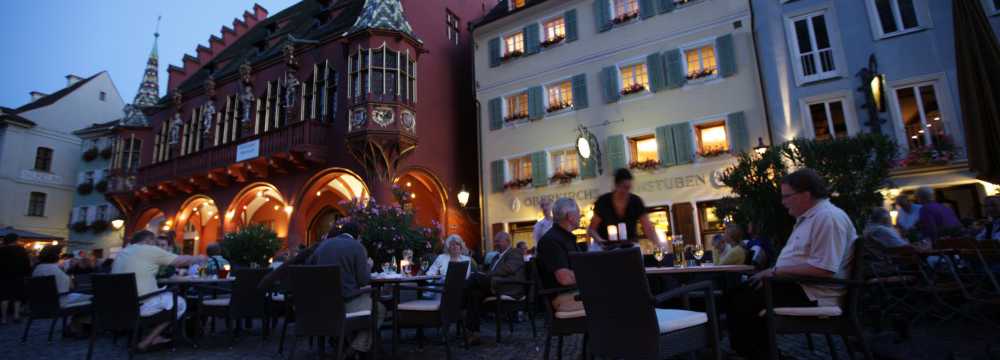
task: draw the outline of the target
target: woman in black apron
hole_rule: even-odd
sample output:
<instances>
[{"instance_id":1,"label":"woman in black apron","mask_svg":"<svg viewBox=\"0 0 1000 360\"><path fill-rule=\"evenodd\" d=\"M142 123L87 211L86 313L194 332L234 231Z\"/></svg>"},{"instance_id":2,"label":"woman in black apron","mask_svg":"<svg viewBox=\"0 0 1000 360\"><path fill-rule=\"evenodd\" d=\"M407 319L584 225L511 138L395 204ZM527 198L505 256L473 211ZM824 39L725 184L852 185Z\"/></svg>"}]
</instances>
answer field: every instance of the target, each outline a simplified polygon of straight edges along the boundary
<instances>
[{"instance_id":1,"label":"woman in black apron","mask_svg":"<svg viewBox=\"0 0 1000 360\"><path fill-rule=\"evenodd\" d=\"M641 223L644 233L649 240L658 243L659 239L654 227L648 217L646 207L642 199L631 192L633 176L628 169L617 169L614 174L614 188L612 192L601 195L595 203L593 216L588 229L588 234L605 249L634 246L638 241L637 230L637 223ZM618 230L616 235L609 238L608 227L615 225L624 224L624 231Z\"/></svg>"}]
</instances>

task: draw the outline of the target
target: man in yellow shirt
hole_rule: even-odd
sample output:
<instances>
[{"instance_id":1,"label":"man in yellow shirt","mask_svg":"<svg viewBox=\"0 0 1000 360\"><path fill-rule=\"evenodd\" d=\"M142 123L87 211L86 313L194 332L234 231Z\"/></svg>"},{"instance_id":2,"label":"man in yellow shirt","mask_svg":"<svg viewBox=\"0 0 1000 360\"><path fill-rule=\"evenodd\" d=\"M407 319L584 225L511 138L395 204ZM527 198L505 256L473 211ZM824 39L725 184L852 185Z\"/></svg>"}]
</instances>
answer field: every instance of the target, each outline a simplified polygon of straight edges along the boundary
<instances>
[{"instance_id":1,"label":"man in yellow shirt","mask_svg":"<svg viewBox=\"0 0 1000 360\"><path fill-rule=\"evenodd\" d=\"M726 250L722 254L718 264L721 265L741 265L745 264L747 252L743 245L743 241L745 237L745 233L741 225L735 224L728 224L726 227L723 240L726 245Z\"/></svg>"}]
</instances>

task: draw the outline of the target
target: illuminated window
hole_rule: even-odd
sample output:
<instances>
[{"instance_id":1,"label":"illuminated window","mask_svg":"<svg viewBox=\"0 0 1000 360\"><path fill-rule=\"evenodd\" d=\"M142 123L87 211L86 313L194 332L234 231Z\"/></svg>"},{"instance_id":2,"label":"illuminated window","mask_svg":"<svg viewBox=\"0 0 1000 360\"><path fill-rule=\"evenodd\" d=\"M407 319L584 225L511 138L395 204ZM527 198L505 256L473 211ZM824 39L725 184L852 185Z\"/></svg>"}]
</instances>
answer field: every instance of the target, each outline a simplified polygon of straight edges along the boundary
<instances>
[{"instance_id":1,"label":"illuminated window","mask_svg":"<svg viewBox=\"0 0 1000 360\"><path fill-rule=\"evenodd\" d=\"M707 77L717 74L718 70L713 45L705 45L705 46L689 49L685 51L685 55L687 68L687 78L690 80Z\"/></svg>"},{"instance_id":2,"label":"illuminated window","mask_svg":"<svg viewBox=\"0 0 1000 360\"><path fill-rule=\"evenodd\" d=\"M544 32L544 40L552 43L557 42L565 38L565 22L563 17L560 17L544 22L543 26Z\"/></svg>"},{"instance_id":3,"label":"illuminated window","mask_svg":"<svg viewBox=\"0 0 1000 360\"><path fill-rule=\"evenodd\" d=\"M695 131L698 143L698 154L704 157L719 155L728 151L729 147L726 131L725 122L719 121L695 126Z\"/></svg>"},{"instance_id":4,"label":"illuminated window","mask_svg":"<svg viewBox=\"0 0 1000 360\"><path fill-rule=\"evenodd\" d=\"M524 54L524 36L523 32L518 32L504 37L505 51L505 56L516 56Z\"/></svg>"},{"instance_id":5,"label":"illuminated window","mask_svg":"<svg viewBox=\"0 0 1000 360\"><path fill-rule=\"evenodd\" d=\"M526 181L532 179L532 165L530 156L525 156L516 158L508 160L511 175L510 178L513 181Z\"/></svg>"},{"instance_id":6,"label":"illuminated window","mask_svg":"<svg viewBox=\"0 0 1000 360\"><path fill-rule=\"evenodd\" d=\"M931 84L923 84L895 89L899 107L899 112L905 132L907 143L910 149L920 148L946 142L944 124L936 96L935 86Z\"/></svg>"},{"instance_id":7,"label":"illuminated window","mask_svg":"<svg viewBox=\"0 0 1000 360\"><path fill-rule=\"evenodd\" d=\"M514 10L516 9L523 8L526 4L526 0L511 0L510 3L510 10Z\"/></svg>"},{"instance_id":8,"label":"illuminated window","mask_svg":"<svg viewBox=\"0 0 1000 360\"><path fill-rule=\"evenodd\" d=\"M446 10L446 19L447 31L448 39L453 41L457 45L459 44L460 24L458 17L451 12Z\"/></svg>"},{"instance_id":9,"label":"illuminated window","mask_svg":"<svg viewBox=\"0 0 1000 360\"><path fill-rule=\"evenodd\" d=\"M644 90L648 88L648 79L646 66L645 62L631 65L620 67L621 87L623 93L628 94Z\"/></svg>"},{"instance_id":10,"label":"illuminated window","mask_svg":"<svg viewBox=\"0 0 1000 360\"><path fill-rule=\"evenodd\" d=\"M639 11L638 0L613 0L613 17L622 17L626 15L636 15Z\"/></svg>"},{"instance_id":11,"label":"illuminated window","mask_svg":"<svg viewBox=\"0 0 1000 360\"><path fill-rule=\"evenodd\" d=\"M571 81L566 81L551 85L547 87L548 103L548 107L547 111L552 112L571 107L573 105L572 90L572 86Z\"/></svg>"},{"instance_id":12,"label":"illuminated window","mask_svg":"<svg viewBox=\"0 0 1000 360\"><path fill-rule=\"evenodd\" d=\"M629 138L630 153L631 159L633 163L643 163L652 161L657 162L659 161L658 149L656 140L653 135L644 135L644 136Z\"/></svg>"},{"instance_id":13,"label":"illuminated window","mask_svg":"<svg viewBox=\"0 0 1000 360\"><path fill-rule=\"evenodd\" d=\"M808 115L814 131L814 138L818 140L837 138L843 138L848 136L848 132L843 103L840 99L809 104L808 107L809 112Z\"/></svg>"},{"instance_id":14,"label":"illuminated window","mask_svg":"<svg viewBox=\"0 0 1000 360\"><path fill-rule=\"evenodd\" d=\"M551 152L551 160L554 173L559 174L578 174L578 156L574 148L568 148Z\"/></svg>"},{"instance_id":15,"label":"illuminated window","mask_svg":"<svg viewBox=\"0 0 1000 360\"><path fill-rule=\"evenodd\" d=\"M522 92L505 98L506 106L506 121L512 121L522 119L528 117L528 96L527 92Z\"/></svg>"}]
</instances>

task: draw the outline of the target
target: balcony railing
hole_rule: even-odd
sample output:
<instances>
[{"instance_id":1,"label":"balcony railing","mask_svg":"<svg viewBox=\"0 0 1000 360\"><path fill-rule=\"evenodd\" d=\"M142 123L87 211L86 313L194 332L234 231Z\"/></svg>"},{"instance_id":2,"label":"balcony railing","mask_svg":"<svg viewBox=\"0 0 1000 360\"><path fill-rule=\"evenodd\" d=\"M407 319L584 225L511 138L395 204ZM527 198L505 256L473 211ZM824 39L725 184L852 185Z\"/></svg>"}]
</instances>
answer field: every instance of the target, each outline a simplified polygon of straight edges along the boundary
<instances>
[{"instance_id":1,"label":"balcony railing","mask_svg":"<svg viewBox=\"0 0 1000 360\"><path fill-rule=\"evenodd\" d=\"M294 123L282 128L242 139L241 141L212 147L190 154L174 158L139 168L138 176L138 186L145 186L165 181L185 178L197 175L203 175L214 169L220 169L236 163L236 154L238 145L256 139L260 140L258 157L263 158L277 154L306 149L312 147L326 147L326 139L330 125L310 120Z\"/></svg>"}]
</instances>

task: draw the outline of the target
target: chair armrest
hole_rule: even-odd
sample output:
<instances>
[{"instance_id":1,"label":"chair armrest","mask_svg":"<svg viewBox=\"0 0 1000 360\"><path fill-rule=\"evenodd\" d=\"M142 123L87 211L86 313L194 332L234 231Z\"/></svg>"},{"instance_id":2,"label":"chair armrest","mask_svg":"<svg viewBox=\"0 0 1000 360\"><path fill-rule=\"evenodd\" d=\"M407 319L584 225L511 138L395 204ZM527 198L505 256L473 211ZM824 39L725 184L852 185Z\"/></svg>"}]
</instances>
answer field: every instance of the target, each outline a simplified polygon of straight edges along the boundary
<instances>
[{"instance_id":1,"label":"chair armrest","mask_svg":"<svg viewBox=\"0 0 1000 360\"><path fill-rule=\"evenodd\" d=\"M558 287L556 288L552 288L540 289L536 292L540 295L549 295L558 294L563 292L574 291L578 289L575 287Z\"/></svg>"},{"instance_id":2,"label":"chair armrest","mask_svg":"<svg viewBox=\"0 0 1000 360\"><path fill-rule=\"evenodd\" d=\"M164 290L160 290L152 292L142 296L138 297L138 299L140 302L147 299L166 293L173 293L168 289L162 289Z\"/></svg>"},{"instance_id":3,"label":"chair armrest","mask_svg":"<svg viewBox=\"0 0 1000 360\"><path fill-rule=\"evenodd\" d=\"M431 292L438 293L442 293L443 295L444 290L442 289L430 287L422 286L401 285L398 287L400 290L421 291Z\"/></svg>"},{"instance_id":4,"label":"chair armrest","mask_svg":"<svg viewBox=\"0 0 1000 360\"><path fill-rule=\"evenodd\" d=\"M696 283L682 286L659 294L653 297L654 305L660 304L668 300L681 296L686 296L688 293L696 291L704 291L706 297L713 296L714 287L711 281L701 281Z\"/></svg>"},{"instance_id":5,"label":"chair armrest","mask_svg":"<svg viewBox=\"0 0 1000 360\"><path fill-rule=\"evenodd\" d=\"M765 281L770 281L787 283L808 284L831 285L835 285L851 287L858 286L863 286L866 284L861 281L851 280L847 279L815 277L805 276L783 276L785 275L768 278L765 278Z\"/></svg>"}]
</instances>

